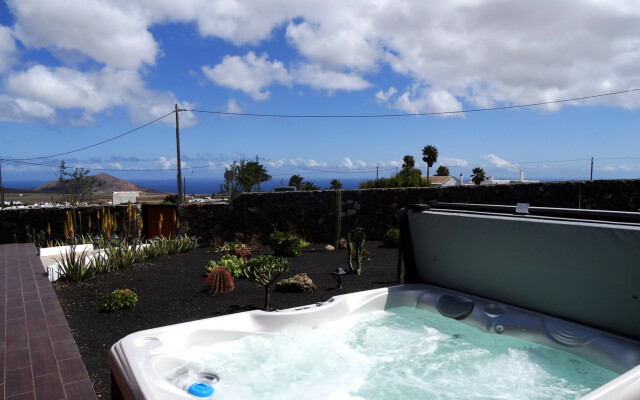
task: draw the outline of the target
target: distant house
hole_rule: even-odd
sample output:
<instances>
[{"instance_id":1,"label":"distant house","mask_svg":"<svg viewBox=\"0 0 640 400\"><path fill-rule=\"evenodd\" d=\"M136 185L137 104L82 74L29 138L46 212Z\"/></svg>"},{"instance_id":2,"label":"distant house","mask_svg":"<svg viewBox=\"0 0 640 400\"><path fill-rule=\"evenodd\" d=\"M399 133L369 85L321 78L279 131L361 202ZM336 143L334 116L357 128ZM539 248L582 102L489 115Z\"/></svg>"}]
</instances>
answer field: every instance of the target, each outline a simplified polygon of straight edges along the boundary
<instances>
[{"instance_id":1,"label":"distant house","mask_svg":"<svg viewBox=\"0 0 640 400\"><path fill-rule=\"evenodd\" d=\"M128 191L126 192L122 191L118 192L114 191L113 194L113 205L127 203L131 200L131 203L136 203L139 192L135 191Z\"/></svg>"},{"instance_id":2,"label":"distant house","mask_svg":"<svg viewBox=\"0 0 640 400\"><path fill-rule=\"evenodd\" d=\"M493 176L488 176L485 181L482 182L481 185L499 185L512 184L533 183L537 183L540 181L534 180L524 180L524 172L522 168L520 171L520 175L519 179L515 180L494 179Z\"/></svg>"},{"instance_id":3,"label":"distant house","mask_svg":"<svg viewBox=\"0 0 640 400\"><path fill-rule=\"evenodd\" d=\"M450 176L430 176L428 180L430 182L431 186L446 187L453 186L457 186L461 185L460 181L454 177ZM423 176L423 179L427 180L427 178Z\"/></svg>"}]
</instances>

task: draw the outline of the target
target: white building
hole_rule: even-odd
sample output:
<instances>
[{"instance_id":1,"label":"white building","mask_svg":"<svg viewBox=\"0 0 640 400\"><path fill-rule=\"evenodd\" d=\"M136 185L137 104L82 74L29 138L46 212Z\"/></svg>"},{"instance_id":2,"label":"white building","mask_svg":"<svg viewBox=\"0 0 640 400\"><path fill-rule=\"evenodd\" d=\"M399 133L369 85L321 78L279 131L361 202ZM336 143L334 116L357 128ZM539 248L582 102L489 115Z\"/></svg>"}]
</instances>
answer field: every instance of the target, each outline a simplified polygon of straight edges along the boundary
<instances>
[{"instance_id":1,"label":"white building","mask_svg":"<svg viewBox=\"0 0 640 400\"><path fill-rule=\"evenodd\" d=\"M431 186L446 187L453 186L460 186L461 184L459 180L451 176L430 176L428 180L430 182ZM423 179L427 180L427 178L423 176Z\"/></svg>"},{"instance_id":2,"label":"white building","mask_svg":"<svg viewBox=\"0 0 640 400\"><path fill-rule=\"evenodd\" d=\"M523 168L520 171L520 176L518 180L514 180L494 179L492 175L488 176L480 185L500 185L509 184L532 183L540 183L536 180L525 180L524 175ZM471 180L467 185L472 185L474 184Z\"/></svg>"},{"instance_id":3,"label":"white building","mask_svg":"<svg viewBox=\"0 0 640 400\"><path fill-rule=\"evenodd\" d=\"M113 205L127 203L131 200L131 203L136 203L139 192L135 191L137 192L113 192Z\"/></svg>"}]
</instances>

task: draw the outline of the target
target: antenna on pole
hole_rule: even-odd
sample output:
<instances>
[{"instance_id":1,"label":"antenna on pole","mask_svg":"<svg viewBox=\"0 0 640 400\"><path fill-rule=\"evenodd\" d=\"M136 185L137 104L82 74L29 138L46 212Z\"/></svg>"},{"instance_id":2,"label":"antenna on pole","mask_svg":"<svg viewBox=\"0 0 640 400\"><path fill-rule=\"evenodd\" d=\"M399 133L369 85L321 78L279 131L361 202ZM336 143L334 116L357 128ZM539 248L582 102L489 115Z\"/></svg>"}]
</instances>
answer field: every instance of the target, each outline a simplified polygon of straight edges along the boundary
<instances>
[{"instance_id":1,"label":"antenna on pole","mask_svg":"<svg viewBox=\"0 0 640 400\"><path fill-rule=\"evenodd\" d=\"M177 156L177 174L178 196L178 205L182 204L182 192L181 165L180 150L179 127L179 118L178 114L180 110L179 111L178 106L176 103L175 106L176 131Z\"/></svg>"}]
</instances>

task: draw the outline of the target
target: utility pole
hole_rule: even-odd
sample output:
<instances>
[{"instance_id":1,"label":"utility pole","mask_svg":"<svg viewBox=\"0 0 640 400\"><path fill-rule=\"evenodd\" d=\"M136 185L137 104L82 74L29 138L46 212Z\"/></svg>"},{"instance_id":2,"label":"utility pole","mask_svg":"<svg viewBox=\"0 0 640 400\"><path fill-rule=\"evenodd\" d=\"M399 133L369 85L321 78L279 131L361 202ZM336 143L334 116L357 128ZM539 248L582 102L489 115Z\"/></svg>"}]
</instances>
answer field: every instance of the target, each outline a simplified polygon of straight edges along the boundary
<instances>
[{"instance_id":1,"label":"utility pole","mask_svg":"<svg viewBox=\"0 0 640 400\"><path fill-rule=\"evenodd\" d=\"M2 163L3 159L0 158L0 208L4 208L4 188L2 184Z\"/></svg>"},{"instance_id":2,"label":"utility pole","mask_svg":"<svg viewBox=\"0 0 640 400\"><path fill-rule=\"evenodd\" d=\"M593 157L591 157L591 167L590 180L593 180Z\"/></svg>"},{"instance_id":3,"label":"utility pole","mask_svg":"<svg viewBox=\"0 0 640 400\"><path fill-rule=\"evenodd\" d=\"M175 106L176 131L177 155L177 174L178 196L178 207L182 202L182 192L181 165L180 150L179 127L179 117L178 115L179 111L178 106L176 103Z\"/></svg>"},{"instance_id":4,"label":"utility pole","mask_svg":"<svg viewBox=\"0 0 640 400\"><path fill-rule=\"evenodd\" d=\"M376 180L380 179L378 177L378 168L379 168L377 164L376 166Z\"/></svg>"},{"instance_id":5,"label":"utility pole","mask_svg":"<svg viewBox=\"0 0 640 400\"><path fill-rule=\"evenodd\" d=\"M186 177L187 176L183 177L183 187L182 185L183 191L184 192L183 195L184 195L183 202L187 203L186 202Z\"/></svg>"}]
</instances>

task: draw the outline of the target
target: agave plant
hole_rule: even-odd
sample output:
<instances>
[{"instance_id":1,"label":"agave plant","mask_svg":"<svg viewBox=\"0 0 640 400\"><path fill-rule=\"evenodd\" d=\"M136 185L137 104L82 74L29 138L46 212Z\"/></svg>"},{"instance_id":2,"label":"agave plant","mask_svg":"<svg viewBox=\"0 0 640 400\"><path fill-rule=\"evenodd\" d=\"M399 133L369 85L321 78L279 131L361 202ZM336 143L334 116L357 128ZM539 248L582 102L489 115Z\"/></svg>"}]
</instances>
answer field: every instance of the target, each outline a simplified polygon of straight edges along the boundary
<instances>
[{"instance_id":1,"label":"agave plant","mask_svg":"<svg viewBox=\"0 0 640 400\"><path fill-rule=\"evenodd\" d=\"M76 252L75 250L75 246L71 246L71 250L60 258L56 260L61 271L62 278L67 280L76 282L93 276L95 271L87 261L87 257L88 251Z\"/></svg>"}]
</instances>

